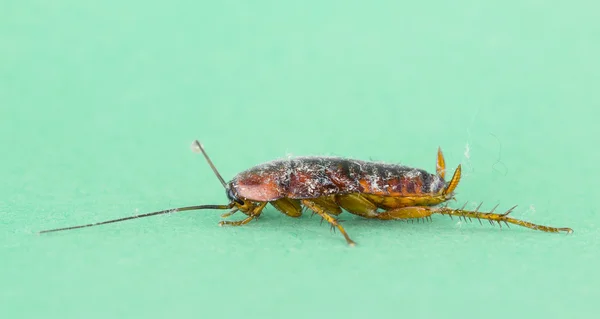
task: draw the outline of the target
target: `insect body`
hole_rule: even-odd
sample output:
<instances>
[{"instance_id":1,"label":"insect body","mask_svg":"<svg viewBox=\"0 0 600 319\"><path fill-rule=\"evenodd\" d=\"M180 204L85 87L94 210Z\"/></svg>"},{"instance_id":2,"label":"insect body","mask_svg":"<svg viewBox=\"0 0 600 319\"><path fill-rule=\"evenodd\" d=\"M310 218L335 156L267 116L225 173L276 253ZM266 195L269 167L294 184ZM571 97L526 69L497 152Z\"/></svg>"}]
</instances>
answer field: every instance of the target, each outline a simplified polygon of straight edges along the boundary
<instances>
[{"instance_id":1,"label":"insect body","mask_svg":"<svg viewBox=\"0 0 600 319\"><path fill-rule=\"evenodd\" d=\"M198 141L194 141L192 147L202 153L225 189L230 204L224 205L208 205L185 207L134 216L92 224L43 231L41 233L93 226L126 220L180 211L203 209L229 209L222 217L228 217L240 211L247 217L238 221L221 221L219 225L241 226L260 216L268 203L289 217L300 217L305 207L320 216L341 232L350 246L355 244L338 221L337 217L343 210L359 216L384 220L404 220L429 218L433 214L438 214L468 218L482 219L497 223L514 224L547 232L572 232L571 228L560 228L538 225L507 216L515 207L502 214L494 213L494 209L488 213L478 212L479 207L474 211L450 208L439 205L454 198L454 193L461 176L461 165L458 166L450 181L445 181L445 163L442 151L438 149L436 173L431 174L423 170L400 165L370 162L333 157L303 157L273 161L249 169L236 175L229 183L225 182Z\"/></svg>"}]
</instances>

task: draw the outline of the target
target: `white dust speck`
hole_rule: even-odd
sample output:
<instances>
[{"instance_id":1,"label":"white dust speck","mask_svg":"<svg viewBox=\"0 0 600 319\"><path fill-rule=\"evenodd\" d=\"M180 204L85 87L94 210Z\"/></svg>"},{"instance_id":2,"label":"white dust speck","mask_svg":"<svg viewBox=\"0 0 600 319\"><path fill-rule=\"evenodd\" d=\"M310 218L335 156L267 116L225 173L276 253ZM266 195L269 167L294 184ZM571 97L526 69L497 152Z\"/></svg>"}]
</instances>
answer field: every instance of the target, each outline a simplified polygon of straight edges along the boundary
<instances>
[{"instance_id":1,"label":"white dust speck","mask_svg":"<svg viewBox=\"0 0 600 319\"><path fill-rule=\"evenodd\" d=\"M465 165L463 166L467 166L470 168L467 170L463 169L463 176L465 177L469 175L470 174L468 173L473 171L473 168L470 160L471 156L470 151L470 146L468 141L465 145L464 158L465 156Z\"/></svg>"},{"instance_id":2,"label":"white dust speck","mask_svg":"<svg viewBox=\"0 0 600 319\"><path fill-rule=\"evenodd\" d=\"M526 214L534 214L536 213L536 209L533 204L531 204L525 213Z\"/></svg>"},{"instance_id":3,"label":"white dust speck","mask_svg":"<svg viewBox=\"0 0 600 319\"><path fill-rule=\"evenodd\" d=\"M381 188L379 186L379 182L380 180L378 176L371 176L369 177L370 181L370 186L373 190L380 191L381 191Z\"/></svg>"},{"instance_id":4,"label":"white dust speck","mask_svg":"<svg viewBox=\"0 0 600 319\"><path fill-rule=\"evenodd\" d=\"M200 153L201 151L202 146L200 145L198 141L194 141L191 145L191 150L195 153Z\"/></svg>"},{"instance_id":5,"label":"white dust speck","mask_svg":"<svg viewBox=\"0 0 600 319\"><path fill-rule=\"evenodd\" d=\"M410 171L406 174L408 178L414 179L412 178L420 177L421 173L420 171L416 170L412 170Z\"/></svg>"},{"instance_id":6,"label":"white dust speck","mask_svg":"<svg viewBox=\"0 0 600 319\"><path fill-rule=\"evenodd\" d=\"M434 192L434 190L440 181L440 180L439 176L435 175L434 178L434 179L431 183L429 187L429 192L432 193Z\"/></svg>"}]
</instances>

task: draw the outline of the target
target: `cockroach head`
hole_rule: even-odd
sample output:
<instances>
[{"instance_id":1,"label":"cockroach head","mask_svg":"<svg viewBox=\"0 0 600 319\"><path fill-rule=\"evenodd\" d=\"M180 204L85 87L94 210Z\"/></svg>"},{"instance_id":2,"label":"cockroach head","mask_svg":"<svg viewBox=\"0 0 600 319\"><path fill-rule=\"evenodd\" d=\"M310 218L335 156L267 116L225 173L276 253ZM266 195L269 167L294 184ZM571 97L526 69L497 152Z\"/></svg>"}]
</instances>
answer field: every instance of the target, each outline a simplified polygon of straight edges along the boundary
<instances>
[{"instance_id":1,"label":"cockroach head","mask_svg":"<svg viewBox=\"0 0 600 319\"><path fill-rule=\"evenodd\" d=\"M256 203L250 200L246 200L238 195L232 182L227 185L226 190L226 195L229 201L230 202L228 206L232 207L232 210L228 213L220 216L224 217L229 216L238 211L248 215L257 207Z\"/></svg>"},{"instance_id":2,"label":"cockroach head","mask_svg":"<svg viewBox=\"0 0 600 319\"><path fill-rule=\"evenodd\" d=\"M238 205L244 205L244 201L238 197L238 196L231 184L228 184L226 188L226 195L229 201Z\"/></svg>"}]
</instances>

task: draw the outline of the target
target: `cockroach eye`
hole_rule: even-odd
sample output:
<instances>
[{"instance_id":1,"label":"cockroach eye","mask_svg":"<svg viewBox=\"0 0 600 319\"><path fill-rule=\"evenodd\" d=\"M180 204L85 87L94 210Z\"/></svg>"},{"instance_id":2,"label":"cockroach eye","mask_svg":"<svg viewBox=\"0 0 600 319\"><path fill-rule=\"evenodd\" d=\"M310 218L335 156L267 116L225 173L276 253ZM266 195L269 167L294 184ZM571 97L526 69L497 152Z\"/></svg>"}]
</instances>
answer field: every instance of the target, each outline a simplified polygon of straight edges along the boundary
<instances>
[{"instance_id":1,"label":"cockroach eye","mask_svg":"<svg viewBox=\"0 0 600 319\"><path fill-rule=\"evenodd\" d=\"M228 188L226 193L227 197L230 201L233 201L241 205L242 205L245 203L237 197L233 190L234 189Z\"/></svg>"}]
</instances>

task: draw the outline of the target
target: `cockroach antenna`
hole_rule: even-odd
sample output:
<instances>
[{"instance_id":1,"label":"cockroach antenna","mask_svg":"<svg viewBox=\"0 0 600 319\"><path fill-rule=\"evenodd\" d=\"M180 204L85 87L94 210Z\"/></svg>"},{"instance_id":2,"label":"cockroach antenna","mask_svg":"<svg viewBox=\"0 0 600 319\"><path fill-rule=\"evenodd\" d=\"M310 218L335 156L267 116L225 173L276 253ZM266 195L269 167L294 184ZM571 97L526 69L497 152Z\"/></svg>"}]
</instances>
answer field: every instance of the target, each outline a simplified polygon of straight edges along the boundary
<instances>
[{"instance_id":1,"label":"cockroach antenna","mask_svg":"<svg viewBox=\"0 0 600 319\"><path fill-rule=\"evenodd\" d=\"M199 142L200 141L196 140L192 143L191 149L196 153L202 153L208 163L216 176L224 187L227 188L227 184L222 177L214 165L206 152L203 147Z\"/></svg>"},{"instance_id":2,"label":"cockroach antenna","mask_svg":"<svg viewBox=\"0 0 600 319\"><path fill-rule=\"evenodd\" d=\"M152 216L157 215L173 213L183 211L197 210L206 209L230 209L234 205L201 205L197 206L193 206L177 208L170 209L149 213L137 215L111 220L96 223L55 229L40 231L39 234L81 228L89 227L112 223L124 221L134 219Z\"/></svg>"},{"instance_id":3,"label":"cockroach antenna","mask_svg":"<svg viewBox=\"0 0 600 319\"><path fill-rule=\"evenodd\" d=\"M183 211L210 209L217 209L224 210L232 208L235 204L231 203L227 205L204 205L175 208L143 214L95 223L83 225L40 231L39 234L67 230L89 227L118 222L134 219L158 215L178 212ZM197 140L192 143L192 150L195 152L201 152L224 187L227 188L227 185L206 153L200 143Z\"/></svg>"}]
</instances>

